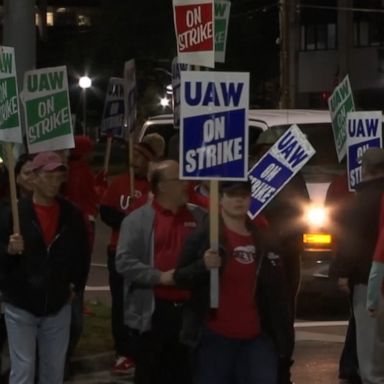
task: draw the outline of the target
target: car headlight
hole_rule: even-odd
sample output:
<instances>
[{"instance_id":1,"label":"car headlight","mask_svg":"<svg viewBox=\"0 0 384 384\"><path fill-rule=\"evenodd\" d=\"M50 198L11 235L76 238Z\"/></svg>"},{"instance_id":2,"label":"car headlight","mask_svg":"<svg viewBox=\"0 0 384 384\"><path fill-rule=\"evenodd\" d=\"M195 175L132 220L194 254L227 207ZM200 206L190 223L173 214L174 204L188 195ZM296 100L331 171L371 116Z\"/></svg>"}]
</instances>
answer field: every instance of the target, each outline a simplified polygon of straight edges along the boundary
<instances>
[{"instance_id":1,"label":"car headlight","mask_svg":"<svg viewBox=\"0 0 384 384\"><path fill-rule=\"evenodd\" d=\"M306 214L306 220L307 224L311 227L322 227L326 224L327 220L328 217L326 208L322 206L310 206L307 211Z\"/></svg>"}]
</instances>

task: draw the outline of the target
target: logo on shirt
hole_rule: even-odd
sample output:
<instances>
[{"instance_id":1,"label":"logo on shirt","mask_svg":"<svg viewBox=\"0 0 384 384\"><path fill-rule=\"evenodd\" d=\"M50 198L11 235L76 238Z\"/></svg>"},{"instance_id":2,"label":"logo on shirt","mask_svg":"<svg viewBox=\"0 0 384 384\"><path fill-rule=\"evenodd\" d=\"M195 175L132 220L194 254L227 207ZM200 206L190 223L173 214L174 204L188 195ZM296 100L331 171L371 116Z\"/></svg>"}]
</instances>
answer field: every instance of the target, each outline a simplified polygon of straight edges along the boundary
<instances>
[{"instance_id":1,"label":"logo on shirt","mask_svg":"<svg viewBox=\"0 0 384 384\"><path fill-rule=\"evenodd\" d=\"M253 245L250 245L246 246L239 246L235 248L233 254L236 260L237 261L242 264L250 264L254 262L255 260L255 246Z\"/></svg>"},{"instance_id":2,"label":"logo on shirt","mask_svg":"<svg viewBox=\"0 0 384 384\"><path fill-rule=\"evenodd\" d=\"M120 206L122 210L127 210L129 207L131 203L131 196L127 195L121 195L120 198ZM135 190L134 193L136 199L139 199L141 196L142 198L142 192L138 190Z\"/></svg>"},{"instance_id":3,"label":"logo on shirt","mask_svg":"<svg viewBox=\"0 0 384 384\"><path fill-rule=\"evenodd\" d=\"M196 228L197 224L196 226L196 222L185 222L184 225L184 227L191 228Z\"/></svg>"}]
</instances>

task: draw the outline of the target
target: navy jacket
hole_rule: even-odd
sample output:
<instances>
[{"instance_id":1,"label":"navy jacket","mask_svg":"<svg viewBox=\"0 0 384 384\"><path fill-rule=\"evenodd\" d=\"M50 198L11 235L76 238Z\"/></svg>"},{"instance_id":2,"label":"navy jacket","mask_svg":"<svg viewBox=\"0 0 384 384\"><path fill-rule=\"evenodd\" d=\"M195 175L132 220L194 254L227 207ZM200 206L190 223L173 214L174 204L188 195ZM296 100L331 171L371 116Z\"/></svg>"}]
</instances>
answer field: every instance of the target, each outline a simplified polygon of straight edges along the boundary
<instances>
[{"instance_id":1,"label":"navy jacket","mask_svg":"<svg viewBox=\"0 0 384 384\"><path fill-rule=\"evenodd\" d=\"M58 199L60 210L57 232L51 244L47 247L44 241L42 231L33 207L32 199L20 199L19 204L20 227L24 242L25 251L20 255L11 255L7 253L9 237L12 233L12 219L9 210L2 212L0 224L0 288L3 294L4 301L38 316L46 316L58 312L69 299L72 289L76 292L83 290L85 286L90 264L90 251L88 235L84 219L80 211L69 202L63 199Z\"/></svg>"},{"instance_id":2,"label":"navy jacket","mask_svg":"<svg viewBox=\"0 0 384 384\"><path fill-rule=\"evenodd\" d=\"M250 224L250 228L255 244L258 257L257 279L258 285L255 300L258 306L263 331L270 335L281 359L290 355L294 337L292 326L292 312L281 258L269 245L264 235L256 228ZM206 220L205 225L195 231L187 240L180 258L180 262L174 276L177 285L192 291L191 298L185 307L184 319L181 338L184 343L194 346L198 344L203 322L209 310L209 272L205 267L203 259L204 252L209 248L209 224ZM223 265L225 269L225 239L220 239L220 253L223 259Z\"/></svg>"}]
</instances>

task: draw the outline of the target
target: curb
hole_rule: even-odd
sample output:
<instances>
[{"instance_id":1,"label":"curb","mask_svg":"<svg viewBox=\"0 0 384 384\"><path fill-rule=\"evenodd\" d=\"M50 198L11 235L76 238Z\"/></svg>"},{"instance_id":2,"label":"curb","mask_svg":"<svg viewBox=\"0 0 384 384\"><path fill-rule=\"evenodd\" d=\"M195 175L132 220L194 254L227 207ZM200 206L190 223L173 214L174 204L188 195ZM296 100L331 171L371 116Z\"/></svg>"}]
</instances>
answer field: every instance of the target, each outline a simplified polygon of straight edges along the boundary
<instances>
[{"instance_id":1,"label":"curb","mask_svg":"<svg viewBox=\"0 0 384 384\"><path fill-rule=\"evenodd\" d=\"M84 374L82 373L87 373L101 371L110 370L112 366L115 356L115 351L109 351L104 353L92 355L80 356L76 356L72 357L71 362L71 368L74 372Z\"/></svg>"}]
</instances>

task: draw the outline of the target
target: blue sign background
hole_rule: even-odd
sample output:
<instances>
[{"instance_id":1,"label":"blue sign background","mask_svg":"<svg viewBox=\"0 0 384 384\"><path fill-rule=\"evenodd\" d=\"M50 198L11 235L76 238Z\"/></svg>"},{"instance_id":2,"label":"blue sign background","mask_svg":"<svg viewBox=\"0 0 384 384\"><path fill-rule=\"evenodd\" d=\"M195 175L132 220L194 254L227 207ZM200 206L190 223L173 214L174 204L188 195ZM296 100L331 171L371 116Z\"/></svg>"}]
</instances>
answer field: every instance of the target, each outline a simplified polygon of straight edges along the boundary
<instances>
[{"instance_id":1,"label":"blue sign background","mask_svg":"<svg viewBox=\"0 0 384 384\"><path fill-rule=\"evenodd\" d=\"M252 175L263 183L278 190L283 185L293 176L293 172L286 166L274 157L269 153L267 153L256 166L249 175L250 180ZM258 199L254 197L254 194L252 194L252 199L249 211L252 217L253 217L266 205L276 196L273 194L268 198L266 202L263 202ZM263 173L271 164L275 164L281 168L279 172L269 181L261 176ZM251 191L254 192L254 187Z\"/></svg>"},{"instance_id":2,"label":"blue sign background","mask_svg":"<svg viewBox=\"0 0 384 384\"><path fill-rule=\"evenodd\" d=\"M182 166L183 164L182 176L186 178L217 178L230 180L233 179L245 179L247 173L245 156L246 152L245 134L245 130L247 129L245 120L246 112L245 108L236 110L218 113L202 115L192 117L184 118L183 123L183 140L182 145L183 151L181 151L183 157ZM196 168L193 172L188 172L186 168L186 154L189 150L193 150L233 139L239 138L242 137L242 159L233 161L207 168L200 169ZM221 138L217 140L213 140L208 143L204 143L204 124L206 121L225 116L225 138Z\"/></svg>"},{"instance_id":3,"label":"blue sign background","mask_svg":"<svg viewBox=\"0 0 384 384\"><path fill-rule=\"evenodd\" d=\"M124 121L124 100L123 99L119 100L112 100L108 102L105 107L102 127L101 134L111 134L114 136L122 136ZM120 115L120 125L114 122L111 126L108 120L113 118L117 119Z\"/></svg>"}]
</instances>

